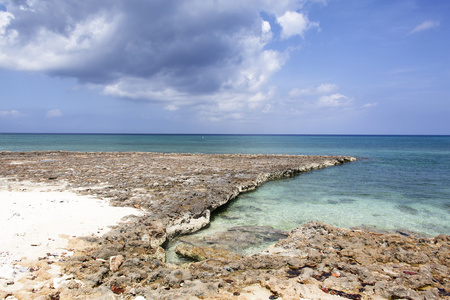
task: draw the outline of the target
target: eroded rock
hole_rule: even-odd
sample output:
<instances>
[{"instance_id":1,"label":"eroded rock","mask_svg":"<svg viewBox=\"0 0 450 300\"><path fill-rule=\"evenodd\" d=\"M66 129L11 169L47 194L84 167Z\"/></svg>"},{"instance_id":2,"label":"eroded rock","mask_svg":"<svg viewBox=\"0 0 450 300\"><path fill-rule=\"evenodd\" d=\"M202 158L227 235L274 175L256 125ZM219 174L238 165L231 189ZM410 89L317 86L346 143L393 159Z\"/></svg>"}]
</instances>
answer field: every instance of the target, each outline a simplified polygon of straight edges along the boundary
<instances>
[{"instance_id":1,"label":"eroded rock","mask_svg":"<svg viewBox=\"0 0 450 300\"><path fill-rule=\"evenodd\" d=\"M239 254L223 249L219 249L211 247L206 247L196 246L184 243L182 243L175 248L175 252L179 255L185 258L195 261L200 261L208 259L218 259L230 261L231 260L237 260L241 258Z\"/></svg>"},{"instance_id":2,"label":"eroded rock","mask_svg":"<svg viewBox=\"0 0 450 300\"><path fill-rule=\"evenodd\" d=\"M125 259L122 255L119 255L115 256L111 256L109 259L109 263L110 269L112 272L116 272L120 269L119 268L125 260Z\"/></svg>"},{"instance_id":3,"label":"eroded rock","mask_svg":"<svg viewBox=\"0 0 450 300\"><path fill-rule=\"evenodd\" d=\"M75 250L75 256L53 263L61 267L61 272L74 277L58 285L58 291L49 289L43 282L38 286L37 281L46 276L44 267L33 271L30 278L39 289L33 290L32 285L16 294L23 298L53 295L62 299L134 299L139 297L149 299L234 299L247 293L249 286L269 291L272 298L293 299L307 298L324 299L375 299L379 298L432 299L445 299L450 297L450 237L442 235L432 239L414 236L403 229L396 234L342 229L313 221L290 231L288 235L274 236L274 244L265 251L249 256L229 253L218 258L205 255L205 260L179 266L165 263L163 245L170 238L196 230L209 222L210 212L233 199L240 193L251 190L268 180L292 176L303 172L351 161L349 157L269 155L208 155L186 154L129 153L28 152L23 153L0 152L0 172L11 180L60 183L61 188L109 199L115 205L139 207L145 210L145 215L115 227L111 232L100 238L86 238L87 247ZM218 240L237 239L230 232L208 239L209 246L220 244ZM257 232L250 236L248 231L241 230L242 242L267 238ZM110 256L125 258L120 265L111 269ZM44 258L40 263L43 267L46 263Z\"/></svg>"}]
</instances>

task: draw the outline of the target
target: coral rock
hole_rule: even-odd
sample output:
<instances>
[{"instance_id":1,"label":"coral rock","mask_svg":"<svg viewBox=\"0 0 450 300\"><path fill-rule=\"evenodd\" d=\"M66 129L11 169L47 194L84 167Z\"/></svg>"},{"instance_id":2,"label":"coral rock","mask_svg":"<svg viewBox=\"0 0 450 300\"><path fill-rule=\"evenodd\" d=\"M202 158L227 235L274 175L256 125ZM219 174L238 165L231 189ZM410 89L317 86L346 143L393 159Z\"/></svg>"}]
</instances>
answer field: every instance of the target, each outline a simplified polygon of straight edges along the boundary
<instances>
[{"instance_id":1,"label":"coral rock","mask_svg":"<svg viewBox=\"0 0 450 300\"><path fill-rule=\"evenodd\" d=\"M123 256L121 255L116 255L118 256L114 256L110 257L110 269L112 272L116 272L120 269L119 268L125 260Z\"/></svg>"}]
</instances>

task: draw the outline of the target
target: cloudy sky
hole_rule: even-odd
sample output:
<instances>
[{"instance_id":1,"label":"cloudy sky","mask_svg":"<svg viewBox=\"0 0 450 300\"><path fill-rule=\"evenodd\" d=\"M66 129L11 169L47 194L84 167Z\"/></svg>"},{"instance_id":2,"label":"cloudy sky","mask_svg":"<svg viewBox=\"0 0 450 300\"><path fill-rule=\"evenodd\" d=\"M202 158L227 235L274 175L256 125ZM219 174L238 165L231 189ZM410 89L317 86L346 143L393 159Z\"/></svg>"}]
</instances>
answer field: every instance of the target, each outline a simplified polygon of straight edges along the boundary
<instances>
[{"instance_id":1,"label":"cloudy sky","mask_svg":"<svg viewBox=\"0 0 450 300\"><path fill-rule=\"evenodd\" d=\"M0 132L139 133L374 134L450 134L450 0L398 0L394 1L364 0L142 0L0 0Z\"/></svg>"}]
</instances>

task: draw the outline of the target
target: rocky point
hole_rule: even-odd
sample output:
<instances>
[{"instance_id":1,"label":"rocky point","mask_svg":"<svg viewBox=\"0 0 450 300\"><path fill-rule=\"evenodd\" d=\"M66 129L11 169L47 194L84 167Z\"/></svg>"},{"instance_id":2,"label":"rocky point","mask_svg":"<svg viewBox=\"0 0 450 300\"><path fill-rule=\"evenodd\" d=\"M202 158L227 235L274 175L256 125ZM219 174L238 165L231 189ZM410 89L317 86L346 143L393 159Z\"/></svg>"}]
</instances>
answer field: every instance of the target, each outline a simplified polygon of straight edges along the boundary
<instances>
[{"instance_id":1,"label":"rocky point","mask_svg":"<svg viewBox=\"0 0 450 300\"><path fill-rule=\"evenodd\" d=\"M57 259L45 256L37 262L28 262L30 275L23 284L35 287L24 289L12 295L0 291L0 297L10 299L136 299L425 299L449 299L450 237L443 235L433 238L416 237L407 233L378 233L360 229L342 229L315 222L308 223L289 232L275 232L274 244L264 251L250 256L240 254L238 249L216 242L231 233L225 233L206 244L188 242L177 250L182 255L192 258L195 262L179 265L165 263L164 245L170 239L196 231L208 224L213 211L244 192L253 190L264 182L353 161L351 157L273 155L214 155L192 154L41 152L0 152L0 176L12 182L28 181L59 185L61 189L108 199L114 205L140 208L145 212L143 216L132 217L103 236L73 240L71 245L74 255ZM45 272L54 264L60 267L61 273L56 279ZM242 234L248 234L249 228L234 228ZM255 235L265 238L267 229Z\"/></svg>"}]
</instances>

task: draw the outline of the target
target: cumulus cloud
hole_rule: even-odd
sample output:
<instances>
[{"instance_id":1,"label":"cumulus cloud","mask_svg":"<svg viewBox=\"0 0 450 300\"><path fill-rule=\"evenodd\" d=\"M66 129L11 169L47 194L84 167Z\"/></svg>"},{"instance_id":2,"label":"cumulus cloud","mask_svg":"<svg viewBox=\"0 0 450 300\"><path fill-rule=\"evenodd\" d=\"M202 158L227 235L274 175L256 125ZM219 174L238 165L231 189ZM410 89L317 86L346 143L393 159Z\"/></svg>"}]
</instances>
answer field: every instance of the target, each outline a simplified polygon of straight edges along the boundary
<instances>
[{"instance_id":1,"label":"cumulus cloud","mask_svg":"<svg viewBox=\"0 0 450 300\"><path fill-rule=\"evenodd\" d=\"M0 117L11 117L15 118L23 116L23 114L16 110L12 110L6 111L8 110L2 110L4 111L0 111Z\"/></svg>"},{"instance_id":2,"label":"cumulus cloud","mask_svg":"<svg viewBox=\"0 0 450 300\"><path fill-rule=\"evenodd\" d=\"M377 106L379 104L376 102L372 102L374 103L367 103L362 106L362 108L372 108Z\"/></svg>"},{"instance_id":3,"label":"cumulus cloud","mask_svg":"<svg viewBox=\"0 0 450 300\"><path fill-rule=\"evenodd\" d=\"M269 22L263 20L262 23L262 36L263 42L269 42L271 39L273 35L272 31L271 30L271 26Z\"/></svg>"},{"instance_id":4,"label":"cumulus cloud","mask_svg":"<svg viewBox=\"0 0 450 300\"><path fill-rule=\"evenodd\" d=\"M337 93L334 93L336 94L322 96L318 99L317 104L318 108L332 108L343 107L348 106L351 102L351 100L347 97L341 94Z\"/></svg>"},{"instance_id":5,"label":"cumulus cloud","mask_svg":"<svg viewBox=\"0 0 450 300\"><path fill-rule=\"evenodd\" d=\"M14 19L14 15L6 11L0 10L0 35L5 38L9 37L8 36L6 31L12 19Z\"/></svg>"},{"instance_id":6,"label":"cumulus cloud","mask_svg":"<svg viewBox=\"0 0 450 300\"><path fill-rule=\"evenodd\" d=\"M352 108L354 100L338 92L339 90L339 86L331 83L324 83L317 86L312 86L302 89L296 88L291 90L289 93L290 102L296 104L300 111L308 111L333 110L339 110Z\"/></svg>"},{"instance_id":7,"label":"cumulus cloud","mask_svg":"<svg viewBox=\"0 0 450 300\"><path fill-rule=\"evenodd\" d=\"M201 110L234 107L266 111L270 107L268 95L272 93L269 81L272 75L280 70L289 58L291 44L284 49L267 47L273 40L272 24L260 14L272 16L282 27L282 39L296 35L303 36L306 31L319 25L309 21L306 13L300 12L305 1L291 0L276 1L260 0L239 1L235 0L204 1L200 0L152 1L99 0L93 1L27 0L10 0L0 12L0 68L43 72L52 76L76 78L80 83L99 88L106 95L161 103L169 110L176 110L182 107L196 107ZM255 101L254 95L263 100Z\"/></svg>"},{"instance_id":8,"label":"cumulus cloud","mask_svg":"<svg viewBox=\"0 0 450 300\"><path fill-rule=\"evenodd\" d=\"M428 20L430 21L425 21L422 23L418 25L412 30L408 33L411 34L418 33L424 31L432 29L440 26L440 23L436 21L432 21Z\"/></svg>"},{"instance_id":9,"label":"cumulus cloud","mask_svg":"<svg viewBox=\"0 0 450 300\"><path fill-rule=\"evenodd\" d=\"M336 91L340 88L335 84L325 83L315 87L310 87L302 89L296 88L292 89L290 92L290 96L293 97L298 97L312 95L317 95L331 93Z\"/></svg>"},{"instance_id":10,"label":"cumulus cloud","mask_svg":"<svg viewBox=\"0 0 450 300\"><path fill-rule=\"evenodd\" d=\"M47 118L51 118L60 117L62 116L62 112L58 109L54 109L56 110L51 110L47 111L46 116Z\"/></svg>"},{"instance_id":11,"label":"cumulus cloud","mask_svg":"<svg viewBox=\"0 0 450 300\"><path fill-rule=\"evenodd\" d=\"M282 28L282 32L281 37L285 39L297 35L303 37L305 32L309 29L313 27L317 27L319 23L311 22L309 21L307 16L301 13L294 11L286 11L281 17L277 17L277 21Z\"/></svg>"}]
</instances>

